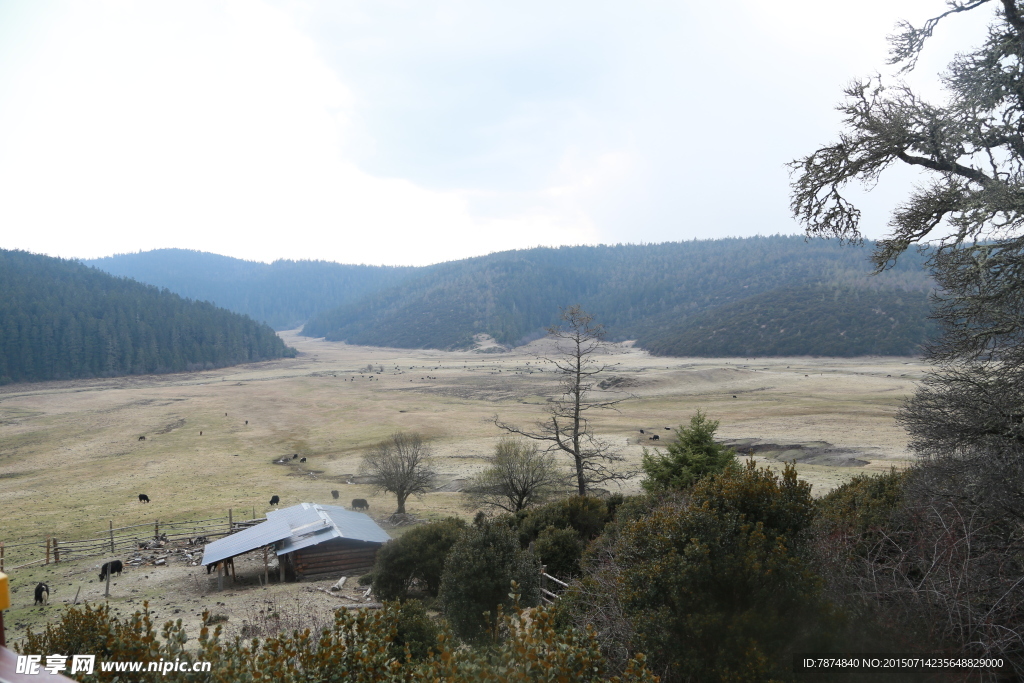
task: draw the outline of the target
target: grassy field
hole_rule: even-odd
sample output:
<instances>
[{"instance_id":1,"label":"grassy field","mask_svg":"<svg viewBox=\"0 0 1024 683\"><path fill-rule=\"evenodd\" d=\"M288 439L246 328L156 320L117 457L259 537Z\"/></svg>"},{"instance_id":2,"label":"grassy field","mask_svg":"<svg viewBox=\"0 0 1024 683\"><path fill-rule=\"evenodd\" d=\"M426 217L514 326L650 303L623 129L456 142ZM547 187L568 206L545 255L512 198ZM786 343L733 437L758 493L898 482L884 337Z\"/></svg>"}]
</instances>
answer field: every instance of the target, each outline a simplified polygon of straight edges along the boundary
<instances>
[{"instance_id":1,"label":"grassy field","mask_svg":"<svg viewBox=\"0 0 1024 683\"><path fill-rule=\"evenodd\" d=\"M271 495L280 495L283 506L304 502L333 503L331 489L340 490L340 503L367 497L373 517L384 518L394 510L394 499L353 481L365 449L397 430L418 431L431 441L442 477L441 490L408 502L408 512L422 518L472 514L456 491L459 481L479 470L500 434L491 418L527 425L540 418L557 385L550 366L539 357L554 352L545 339L512 353L417 351L350 346L282 334L300 353L296 358L201 373L14 385L0 388L0 541L93 538L113 526L224 516L231 507L236 519L266 513ZM811 482L819 495L859 472L882 470L907 463L906 440L892 416L926 369L920 361L896 358L657 359L627 345L614 347L606 357L617 388L595 392L603 397L631 396L619 408L597 418L597 433L620 448L627 465L636 466L651 430L665 438L700 407L721 423L719 436L756 453L761 461L778 466L777 457L797 459L800 476ZM36 568L14 577L24 584L50 576L68 584L95 579L92 562L78 568ZM18 553L12 547L6 564L15 565ZM140 505L139 494L146 493L153 502ZM638 489L635 478L624 487L627 492Z\"/></svg>"}]
</instances>

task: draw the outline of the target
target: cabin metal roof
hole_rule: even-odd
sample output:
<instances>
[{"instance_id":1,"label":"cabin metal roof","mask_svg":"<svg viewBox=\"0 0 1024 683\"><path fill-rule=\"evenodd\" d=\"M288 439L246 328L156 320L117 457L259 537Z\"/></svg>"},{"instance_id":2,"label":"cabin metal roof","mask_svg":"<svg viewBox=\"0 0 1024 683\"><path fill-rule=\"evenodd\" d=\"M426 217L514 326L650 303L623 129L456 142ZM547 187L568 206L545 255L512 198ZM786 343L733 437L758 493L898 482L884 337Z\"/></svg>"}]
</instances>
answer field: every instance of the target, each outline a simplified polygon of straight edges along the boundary
<instances>
[{"instance_id":1,"label":"cabin metal roof","mask_svg":"<svg viewBox=\"0 0 1024 683\"><path fill-rule=\"evenodd\" d=\"M301 504L269 512L266 521L210 543L205 548L201 564L207 565L254 550L274 543L276 555L280 555L337 538L342 538L377 543L386 543L391 537L366 514L347 510L343 507L308 503Z\"/></svg>"}]
</instances>

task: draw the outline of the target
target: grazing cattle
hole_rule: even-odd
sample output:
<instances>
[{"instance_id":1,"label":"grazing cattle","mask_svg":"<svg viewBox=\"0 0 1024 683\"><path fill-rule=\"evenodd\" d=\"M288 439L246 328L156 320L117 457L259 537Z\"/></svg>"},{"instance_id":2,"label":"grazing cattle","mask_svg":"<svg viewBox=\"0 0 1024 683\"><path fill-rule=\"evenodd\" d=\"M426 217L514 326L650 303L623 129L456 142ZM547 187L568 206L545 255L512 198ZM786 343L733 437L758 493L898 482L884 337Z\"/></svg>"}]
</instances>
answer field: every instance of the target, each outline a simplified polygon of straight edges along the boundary
<instances>
[{"instance_id":1,"label":"grazing cattle","mask_svg":"<svg viewBox=\"0 0 1024 683\"><path fill-rule=\"evenodd\" d=\"M49 592L49 588L47 584L41 582L35 587L34 596L35 599L34 604L39 605L39 604L46 605L48 602Z\"/></svg>"},{"instance_id":2,"label":"grazing cattle","mask_svg":"<svg viewBox=\"0 0 1024 683\"><path fill-rule=\"evenodd\" d=\"M146 439L147 438L143 435L141 436L139 436L138 440L141 441L145 441Z\"/></svg>"},{"instance_id":3,"label":"grazing cattle","mask_svg":"<svg viewBox=\"0 0 1024 683\"><path fill-rule=\"evenodd\" d=\"M280 500L278 495L273 495L269 503L269 505L276 505L280 503Z\"/></svg>"},{"instance_id":4,"label":"grazing cattle","mask_svg":"<svg viewBox=\"0 0 1024 683\"><path fill-rule=\"evenodd\" d=\"M639 432L639 433L644 434L645 434L645 433L644 429L640 429Z\"/></svg>"},{"instance_id":5,"label":"grazing cattle","mask_svg":"<svg viewBox=\"0 0 1024 683\"><path fill-rule=\"evenodd\" d=\"M292 459L294 459L298 458L298 455L297 454L293 454Z\"/></svg>"},{"instance_id":6,"label":"grazing cattle","mask_svg":"<svg viewBox=\"0 0 1024 683\"><path fill-rule=\"evenodd\" d=\"M102 564L101 573L98 578L102 581L108 576L108 570L110 575L120 575L123 570L123 563L118 559Z\"/></svg>"},{"instance_id":7,"label":"grazing cattle","mask_svg":"<svg viewBox=\"0 0 1024 683\"><path fill-rule=\"evenodd\" d=\"M369 508L368 502L364 499L353 499L351 504L352 510L361 509L368 510Z\"/></svg>"},{"instance_id":8,"label":"grazing cattle","mask_svg":"<svg viewBox=\"0 0 1024 683\"><path fill-rule=\"evenodd\" d=\"M660 440L660 439L659 435L655 434L651 436L650 435L649 440Z\"/></svg>"},{"instance_id":9,"label":"grazing cattle","mask_svg":"<svg viewBox=\"0 0 1024 683\"><path fill-rule=\"evenodd\" d=\"M139 493L138 498L141 503L149 503L150 501L149 497L145 494L140 494Z\"/></svg>"},{"instance_id":10,"label":"grazing cattle","mask_svg":"<svg viewBox=\"0 0 1024 683\"><path fill-rule=\"evenodd\" d=\"M248 425L248 420L245 420L245 425Z\"/></svg>"},{"instance_id":11,"label":"grazing cattle","mask_svg":"<svg viewBox=\"0 0 1024 683\"><path fill-rule=\"evenodd\" d=\"M223 565L225 573L227 575L229 565L233 570L233 558L227 558L227 559L216 562L206 565L207 573L210 574L220 565Z\"/></svg>"},{"instance_id":12,"label":"grazing cattle","mask_svg":"<svg viewBox=\"0 0 1024 683\"><path fill-rule=\"evenodd\" d=\"M340 494L338 490L332 490L331 492L333 499L338 499Z\"/></svg>"},{"instance_id":13,"label":"grazing cattle","mask_svg":"<svg viewBox=\"0 0 1024 683\"><path fill-rule=\"evenodd\" d=\"M202 436L203 434L203 432L201 431L199 431L199 436Z\"/></svg>"},{"instance_id":14,"label":"grazing cattle","mask_svg":"<svg viewBox=\"0 0 1024 683\"><path fill-rule=\"evenodd\" d=\"M664 427L665 430L671 430L671 428L669 427Z\"/></svg>"},{"instance_id":15,"label":"grazing cattle","mask_svg":"<svg viewBox=\"0 0 1024 683\"><path fill-rule=\"evenodd\" d=\"M306 457L302 457L299 461L301 463L303 463L307 461L307 459Z\"/></svg>"}]
</instances>

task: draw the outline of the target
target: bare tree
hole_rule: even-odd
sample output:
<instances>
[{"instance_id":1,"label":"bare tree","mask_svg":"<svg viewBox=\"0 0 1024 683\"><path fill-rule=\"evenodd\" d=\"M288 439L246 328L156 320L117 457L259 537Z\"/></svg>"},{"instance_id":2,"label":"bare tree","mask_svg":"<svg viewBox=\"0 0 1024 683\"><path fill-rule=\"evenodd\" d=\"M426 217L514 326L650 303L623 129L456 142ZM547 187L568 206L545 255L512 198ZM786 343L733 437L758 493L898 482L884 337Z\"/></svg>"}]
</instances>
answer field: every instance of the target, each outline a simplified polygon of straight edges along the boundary
<instances>
[{"instance_id":1,"label":"bare tree","mask_svg":"<svg viewBox=\"0 0 1024 683\"><path fill-rule=\"evenodd\" d=\"M490 467L474 477L463 491L477 504L498 508L511 512L516 512L545 499L565 479L549 453L540 451L537 445L521 438L506 436L496 445L495 454L490 460Z\"/></svg>"},{"instance_id":2,"label":"bare tree","mask_svg":"<svg viewBox=\"0 0 1024 683\"><path fill-rule=\"evenodd\" d=\"M612 409L628 397L605 401L592 401L587 398L593 387L593 377L612 368L596 358L605 346L603 326L593 323L593 318L577 304L563 310L561 316L564 326L554 326L547 331L558 342L561 355L544 359L553 364L559 377L561 396L552 402L546 419L537 423L534 429L526 429L504 422L495 415L494 424L509 433L548 443L547 452L559 452L572 457L578 494L585 496L589 485L627 479L632 475L611 469L608 464L623 460L609 444L596 437L587 414L597 409Z\"/></svg>"},{"instance_id":3,"label":"bare tree","mask_svg":"<svg viewBox=\"0 0 1024 683\"><path fill-rule=\"evenodd\" d=\"M377 492L384 491L397 495L397 514L405 514L405 502L410 495L426 493L433 487L437 472L431 467L431 449L417 433L397 432L371 449L364 457L360 467L360 472L369 477L369 481L375 488Z\"/></svg>"}]
</instances>

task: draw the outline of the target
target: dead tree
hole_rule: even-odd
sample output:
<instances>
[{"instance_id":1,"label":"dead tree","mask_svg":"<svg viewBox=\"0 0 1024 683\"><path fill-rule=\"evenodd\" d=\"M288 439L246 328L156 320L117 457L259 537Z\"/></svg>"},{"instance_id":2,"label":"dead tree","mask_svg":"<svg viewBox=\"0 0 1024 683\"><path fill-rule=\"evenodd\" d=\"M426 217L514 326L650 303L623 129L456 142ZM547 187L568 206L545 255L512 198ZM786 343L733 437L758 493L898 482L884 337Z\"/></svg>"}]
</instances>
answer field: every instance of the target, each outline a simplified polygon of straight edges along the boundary
<instances>
[{"instance_id":1,"label":"dead tree","mask_svg":"<svg viewBox=\"0 0 1024 683\"><path fill-rule=\"evenodd\" d=\"M561 395L550 404L547 418L537 423L533 429L522 428L503 421L496 415L493 420L496 426L512 434L548 443L547 451L561 453L572 458L578 495L585 496L590 485L627 479L632 474L611 469L610 464L624 460L608 443L595 436L589 416L593 410L612 409L630 396L610 400L596 401L589 398L593 385L594 377L611 369L612 365L605 364L599 357L605 347L603 326L593 324L593 318L578 304L563 310L561 317L563 324L549 328L548 333L557 340L559 353L556 357L543 359L553 364L559 380Z\"/></svg>"}]
</instances>

